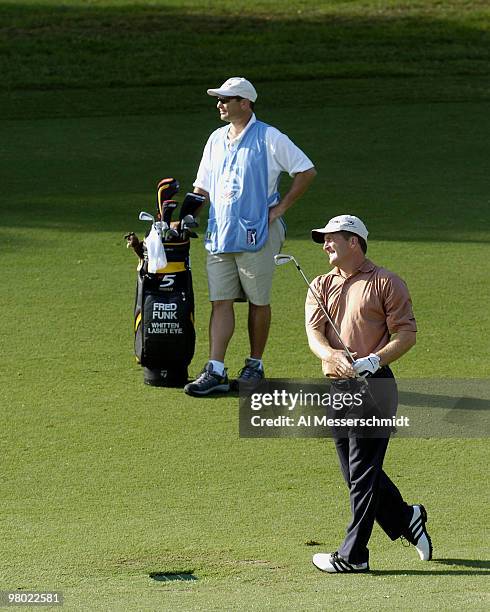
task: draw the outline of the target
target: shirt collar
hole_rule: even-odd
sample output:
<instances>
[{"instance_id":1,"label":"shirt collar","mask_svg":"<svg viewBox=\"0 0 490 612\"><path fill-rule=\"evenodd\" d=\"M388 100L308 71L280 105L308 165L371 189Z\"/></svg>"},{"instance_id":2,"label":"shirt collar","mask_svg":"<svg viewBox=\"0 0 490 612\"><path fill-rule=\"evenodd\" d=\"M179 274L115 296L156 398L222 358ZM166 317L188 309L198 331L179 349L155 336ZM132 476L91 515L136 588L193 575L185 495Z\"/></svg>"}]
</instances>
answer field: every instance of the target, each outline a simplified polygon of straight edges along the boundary
<instances>
[{"instance_id":1,"label":"shirt collar","mask_svg":"<svg viewBox=\"0 0 490 612\"><path fill-rule=\"evenodd\" d=\"M351 278L359 273L367 273L373 271L376 267L374 263L370 260L366 258L353 274L348 277ZM330 273L337 276L342 276L338 267L334 267Z\"/></svg>"},{"instance_id":2,"label":"shirt collar","mask_svg":"<svg viewBox=\"0 0 490 612\"><path fill-rule=\"evenodd\" d=\"M256 121L256 117L254 113L253 113L251 117L244 130L234 139L229 139L228 137L228 143L231 144L235 144L240 141L249 129ZM228 129L228 133L229 135L229 130L231 126L229 126Z\"/></svg>"}]
</instances>

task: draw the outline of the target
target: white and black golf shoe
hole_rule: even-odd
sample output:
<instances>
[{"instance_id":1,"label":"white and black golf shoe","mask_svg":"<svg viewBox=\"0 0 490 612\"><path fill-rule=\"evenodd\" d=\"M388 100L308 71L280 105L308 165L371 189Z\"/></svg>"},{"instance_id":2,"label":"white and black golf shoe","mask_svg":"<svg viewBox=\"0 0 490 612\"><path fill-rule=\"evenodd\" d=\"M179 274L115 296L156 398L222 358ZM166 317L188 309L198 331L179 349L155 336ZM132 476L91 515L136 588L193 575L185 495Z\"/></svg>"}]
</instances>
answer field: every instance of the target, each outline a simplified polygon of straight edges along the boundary
<instances>
[{"instance_id":1,"label":"white and black golf shoe","mask_svg":"<svg viewBox=\"0 0 490 612\"><path fill-rule=\"evenodd\" d=\"M426 511L423 505L413 505L413 514L410 522L409 529L410 535L409 540L415 547L421 560L428 561L432 559L432 555L433 549L431 539L426 529L427 515Z\"/></svg>"},{"instance_id":2,"label":"white and black golf shoe","mask_svg":"<svg viewBox=\"0 0 490 612\"><path fill-rule=\"evenodd\" d=\"M333 553L318 553L313 556L312 561L315 567L323 572L332 573L361 573L370 571L368 562L357 564L352 564L343 559L337 552Z\"/></svg>"}]
</instances>

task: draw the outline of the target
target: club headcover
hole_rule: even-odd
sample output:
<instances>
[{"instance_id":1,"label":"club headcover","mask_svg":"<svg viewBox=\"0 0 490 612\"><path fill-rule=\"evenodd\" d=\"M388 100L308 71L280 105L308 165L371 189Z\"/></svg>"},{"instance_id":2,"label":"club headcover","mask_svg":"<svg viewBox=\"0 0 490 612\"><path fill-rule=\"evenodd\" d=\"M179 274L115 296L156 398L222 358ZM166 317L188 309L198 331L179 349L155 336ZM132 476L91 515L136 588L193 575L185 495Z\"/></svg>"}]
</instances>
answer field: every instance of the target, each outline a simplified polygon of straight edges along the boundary
<instances>
[{"instance_id":1,"label":"club headcover","mask_svg":"<svg viewBox=\"0 0 490 612\"><path fill-rule=\"evenodd\" d=\"M178 180L174 178L166 178L159 181L157 185L157 208L161 215L161 206L163 202L167 200L171 200L175 194L179 192L180 185Z\"/></svg>"},{"instance_id":2,"label":"club headcover","mask_svg":"<svg viewBox=\"0 0 490 612\"><path fill-rule=\"evenodd\" d=\"M187 193L182 204L179 215L179 220L182 220L186 215L190 215L195 216L195 211L201 207L205 200L205 196L200 195L195 193Z\"/></svg>"}]
</instances>

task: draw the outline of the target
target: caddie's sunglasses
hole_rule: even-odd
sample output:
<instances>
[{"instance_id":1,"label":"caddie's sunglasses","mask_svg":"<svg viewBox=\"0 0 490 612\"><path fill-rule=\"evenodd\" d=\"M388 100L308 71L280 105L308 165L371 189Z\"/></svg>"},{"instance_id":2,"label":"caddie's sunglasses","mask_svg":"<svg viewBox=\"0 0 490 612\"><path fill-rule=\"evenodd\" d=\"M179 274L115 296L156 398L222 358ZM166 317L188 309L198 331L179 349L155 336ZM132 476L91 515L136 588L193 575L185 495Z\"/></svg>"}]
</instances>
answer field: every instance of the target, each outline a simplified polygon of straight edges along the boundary
<instances>
[{"instance_id":1,"label":"caddie's sunglasses","mask_svg":"<svg viewBox=\"0 0 490 612\"><path fill-rule=\"evenodd\" d=\"M219 97L217 98L218 102L224 104L224 105L229 103L230 101L235 100L242 100L243 98L239 96L236 96L227 98L223 97Z\"/></svg>"}]
</instances>

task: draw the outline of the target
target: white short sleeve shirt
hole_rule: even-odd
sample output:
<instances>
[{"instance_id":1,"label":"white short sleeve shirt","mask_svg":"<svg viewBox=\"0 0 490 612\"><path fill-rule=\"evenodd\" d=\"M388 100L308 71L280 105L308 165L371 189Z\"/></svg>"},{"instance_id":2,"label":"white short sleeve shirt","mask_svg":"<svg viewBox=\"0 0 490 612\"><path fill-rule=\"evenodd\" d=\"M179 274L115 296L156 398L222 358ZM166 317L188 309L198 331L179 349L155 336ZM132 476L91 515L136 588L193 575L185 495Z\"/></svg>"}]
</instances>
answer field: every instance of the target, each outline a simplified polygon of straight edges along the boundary
<instances>
[{"instance_id":1,"label":"white short sleeve shirt","mask_svg":"<svg viewBox=\"0 0 490 612\"><path fill-rule=\"evenodd\" d=\"M266 139L268 170L268 194L270 198L277 190L281 172L286 172L292 177L296 174L313 168L314 164L287 136L274 127L268 126L266 132ZM210 192L210 185L211 161L213 153L211 143L215 132L212 133L205 146L195 181L193 186ZM247 126L236 139L228 141L228 147L235 147L256 119L253 114ZM218 129L227 132L231 127L227 125ZM277 200L270 205L277 204Z\"/></svg>"}]
</instances>

